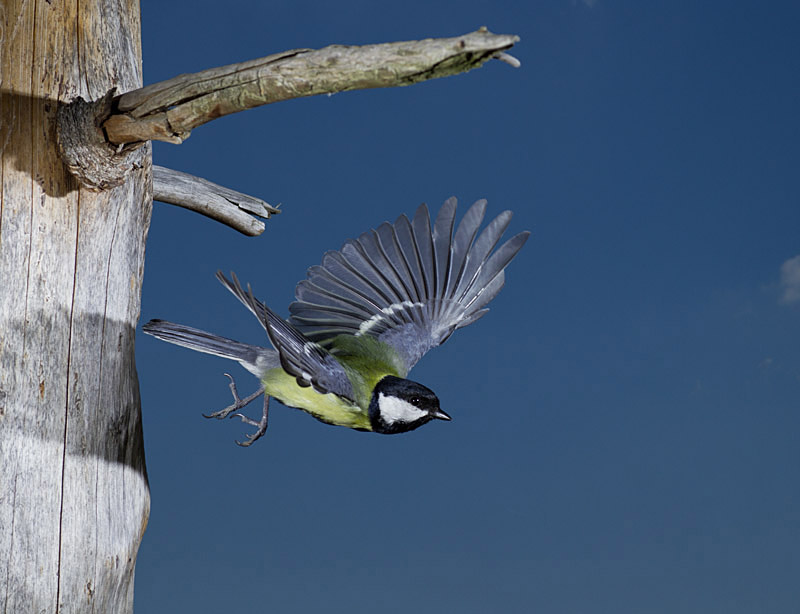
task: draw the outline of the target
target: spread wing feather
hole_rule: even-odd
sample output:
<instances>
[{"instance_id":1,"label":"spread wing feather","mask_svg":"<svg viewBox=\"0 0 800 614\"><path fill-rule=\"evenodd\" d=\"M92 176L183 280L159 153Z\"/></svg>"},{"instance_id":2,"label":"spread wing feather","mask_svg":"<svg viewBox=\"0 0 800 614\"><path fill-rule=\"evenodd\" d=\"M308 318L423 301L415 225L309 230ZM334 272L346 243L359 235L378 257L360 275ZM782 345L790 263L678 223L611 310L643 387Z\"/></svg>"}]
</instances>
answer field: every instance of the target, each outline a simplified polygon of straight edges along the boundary
<instances>
[{"instance_id":1,"label":"spread wing feather","mask_svg":"<svg viewBox=\"0 0 800 614\"><path fill-rule=\"evenodd\" d=\"M339 334L370 335L393 346L401 356L408 371L430 349L443 343L453 331L477 320L487 312L486 306L503 288L505 269L527 240L529 232L519 233L495 249L511 220L511 211L502 212L478 234L486 209L486 200L480 200L471 206L455 228L456 199L445 201L432 226L427 206L420 206L411 221L403 214L392 224L386 223L348 242L337 252L326 252L321 266L311 267L296 289L296 301L290 305L289 323L306 339L325 347Z\"/></svg>"},{"instance_id":2,"label":"spread wing feather","mask_svg":"<svg viewBox=\"0 0 800 614\"><path fill-rule=\"evenodd\" d=\"M456 206L456 198L450 198L443 205L434 223L433 236L433 242L435 254L436 286L436 296L444 296L451 264L452 251L451 240L455 220Z\"/></svg>"}]
</instances>

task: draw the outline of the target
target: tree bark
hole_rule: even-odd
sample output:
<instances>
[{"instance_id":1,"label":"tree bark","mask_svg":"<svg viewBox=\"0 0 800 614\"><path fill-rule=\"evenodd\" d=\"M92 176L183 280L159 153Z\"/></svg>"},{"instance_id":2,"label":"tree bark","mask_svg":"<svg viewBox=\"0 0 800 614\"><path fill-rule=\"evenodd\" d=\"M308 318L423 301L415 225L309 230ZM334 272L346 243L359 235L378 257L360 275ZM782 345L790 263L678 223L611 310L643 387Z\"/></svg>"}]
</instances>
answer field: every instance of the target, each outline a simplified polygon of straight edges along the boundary
<instances>
[{"instance_id":1,"label":"tree bark","mask_svg":"<svg viewBox=\"0 0 800 614\"><path fill-rule=\"evenodd\" d=\"M132 612L134 564L149 512L149 494L144 461L138 384L134 361L134 330L139 314L145 243L152 205L151 165L149 144L130 154L137 157L131 171L119 187L94 192L79 186L57 154L55 118L58 105L80 95L87 100L98 100L114 87L121 92L141 87L139 0L2 0L0 8L0 422L0 612Z\"/></svg>"}]
</instances>

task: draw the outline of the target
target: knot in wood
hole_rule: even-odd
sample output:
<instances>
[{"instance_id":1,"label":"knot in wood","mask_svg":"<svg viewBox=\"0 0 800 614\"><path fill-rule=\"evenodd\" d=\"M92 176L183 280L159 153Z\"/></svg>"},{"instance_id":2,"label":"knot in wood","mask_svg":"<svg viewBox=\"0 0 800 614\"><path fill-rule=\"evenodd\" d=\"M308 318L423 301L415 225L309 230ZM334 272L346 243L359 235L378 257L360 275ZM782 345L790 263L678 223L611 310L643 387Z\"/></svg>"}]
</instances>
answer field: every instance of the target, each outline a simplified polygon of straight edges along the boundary
<instances>
[{"instance_id":1,"label":"knot in wood","mask_svg":"<svg viewBox=\"0 0 800 614\"><path fill-rule=\"evenodd\" d=\"M88 102L79 96L68 103L60 103L57 114L57 138L60 156L72 175L76 177L84 187L93 191L105 190L121 185L132 170L141 168L144 163L145 151L142 147L142 142L116 146L108 142L101 125L110 116L116 90L112 89L103 98Z\"/></svg>"}]
</instances>

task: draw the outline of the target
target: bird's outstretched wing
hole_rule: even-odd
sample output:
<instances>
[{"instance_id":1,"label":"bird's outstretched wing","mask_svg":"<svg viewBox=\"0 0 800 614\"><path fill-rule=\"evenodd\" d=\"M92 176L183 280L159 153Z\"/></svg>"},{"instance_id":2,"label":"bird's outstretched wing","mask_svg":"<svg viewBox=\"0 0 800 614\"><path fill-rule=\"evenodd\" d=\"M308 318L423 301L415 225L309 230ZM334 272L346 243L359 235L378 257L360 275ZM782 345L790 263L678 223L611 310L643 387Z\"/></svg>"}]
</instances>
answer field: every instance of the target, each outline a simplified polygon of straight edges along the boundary
<instances>
[{"instance_id":1,"label":"bird's outstretched wing","mask_svg":"<svg viewBox=\"0 0 800 614\"><path fill-rule=\"evenodd\" d=\"M486 211L486 200L479 200L469 208L454 233L456 199L452 198L444 203L432 227L427 206L422 204L410 221L404 214L393 224L386 223L345 243L341 250L326 252L321 265L309 268L307 278L296 287L296 301L291 304L289 322L308 339L324 346L338 334L371 335L395 348L402 358L408 372L427 351L444 342L455 329L471 324L487 312L486 306L504 286L504 269L519 251L529 236L529 232L521 232L494 250L512 217L511 211L505 211L492 220L478 236L478 231Z\"/></svg>"},{"instance_id":2,"label":"bird's outstretched wing","mask_svg":"<svg viewBox=\"0 0 800 614\"><path fill-rule=\"evenodd\" d=\"M273 345L278 352L282 368L288 373L295 376L298 385L305 387L311 386L321 394L332 393L352 401L355 397L352 385L342 365L321 346L305 337L300 331L276 314L266 305L254 298L250 287L244 290L235 274L231 274L232 280L228 279L219 271L216 278L255 315L265 328Z\"/></svg>"}]
</instances>

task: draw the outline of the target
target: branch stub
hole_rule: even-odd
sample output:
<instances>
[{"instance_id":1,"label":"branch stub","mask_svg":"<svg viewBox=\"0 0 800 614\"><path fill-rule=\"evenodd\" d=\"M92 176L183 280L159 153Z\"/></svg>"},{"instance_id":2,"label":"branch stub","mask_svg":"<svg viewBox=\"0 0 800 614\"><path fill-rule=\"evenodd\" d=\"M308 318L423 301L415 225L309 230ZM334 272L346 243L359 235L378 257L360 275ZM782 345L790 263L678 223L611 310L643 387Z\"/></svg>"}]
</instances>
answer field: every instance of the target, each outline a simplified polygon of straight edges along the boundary
<instances>
[{"instance_id":1,"label":"branch stub","mask_svg":"<svg viewBox=\"0 0 800 614\"><path fill-rule=\"evenodd\" d=\"M112 114L112 103L116 90L112 89L104 97L93 102L88 102L79 96L68 103L60 103L57 113L57 139L60 156L72 174L89 190L99 191L119 186L131 170L143 167L145 151L142 142L116 147L108 142L101 125Z\"/></svg>"}]
</instances>

